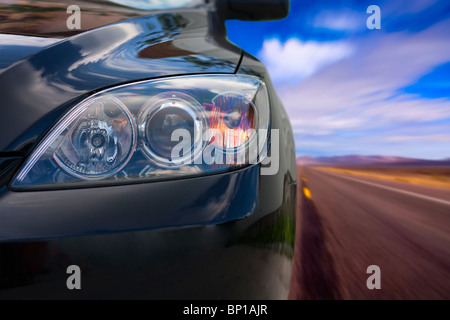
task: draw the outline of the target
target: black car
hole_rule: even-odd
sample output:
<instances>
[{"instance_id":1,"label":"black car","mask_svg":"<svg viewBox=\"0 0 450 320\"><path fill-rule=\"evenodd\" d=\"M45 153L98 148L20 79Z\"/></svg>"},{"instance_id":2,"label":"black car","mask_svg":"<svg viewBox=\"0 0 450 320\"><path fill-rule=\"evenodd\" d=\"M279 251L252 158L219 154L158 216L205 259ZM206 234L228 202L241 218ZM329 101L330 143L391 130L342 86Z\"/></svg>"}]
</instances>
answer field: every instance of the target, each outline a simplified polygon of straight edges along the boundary
<instances>
[{"instance_id":1,"label":"black car","mask_svg":"<svg viewBox=\"0 0 450 320\"><path fill-rule=\"evenodd\" d=\"M47 1L0 1L0 299L23 298L266 299L287 299L290 287L295 230L296 163L293 134L288 117L274 89L265 66L255 58L226 40L226 19L265 20L284 18L289 12L289 1L167 1L163 8L160 1Z\"/></svg>"}]
</instances>

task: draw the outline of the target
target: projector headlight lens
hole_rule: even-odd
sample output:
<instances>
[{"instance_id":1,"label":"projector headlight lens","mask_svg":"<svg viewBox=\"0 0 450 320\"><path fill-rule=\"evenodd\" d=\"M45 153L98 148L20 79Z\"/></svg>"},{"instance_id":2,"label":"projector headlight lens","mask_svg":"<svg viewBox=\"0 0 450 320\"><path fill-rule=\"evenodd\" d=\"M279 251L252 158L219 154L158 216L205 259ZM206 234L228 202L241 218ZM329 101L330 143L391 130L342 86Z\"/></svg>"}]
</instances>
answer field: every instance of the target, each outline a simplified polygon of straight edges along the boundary
<instances>
[{"instance_id":1,"label":"projector headlight lens","mask_svg":"<svg viewBox=\"0 0 450 320\"><path fill-rule=\"evenodd\" d=\"M196 153L201 152L201 148L197 148L201 143L202 133L208 126L207 120L204 115L204 110L197 100L186 94L175 92L169 92L154 96L144 105L139 116L139 125L140 134L143 139L141 140L143 153L151 160L167 166L178 166L184 161L191 157L192 153ZM176 129L182 129L188 131L190 138L189 146L190 152L185 155L180 155L180 161L176 162L172 161L172 153L173 149L180 141L172 141L172 135Z\"/></svg>"}]
</instances>

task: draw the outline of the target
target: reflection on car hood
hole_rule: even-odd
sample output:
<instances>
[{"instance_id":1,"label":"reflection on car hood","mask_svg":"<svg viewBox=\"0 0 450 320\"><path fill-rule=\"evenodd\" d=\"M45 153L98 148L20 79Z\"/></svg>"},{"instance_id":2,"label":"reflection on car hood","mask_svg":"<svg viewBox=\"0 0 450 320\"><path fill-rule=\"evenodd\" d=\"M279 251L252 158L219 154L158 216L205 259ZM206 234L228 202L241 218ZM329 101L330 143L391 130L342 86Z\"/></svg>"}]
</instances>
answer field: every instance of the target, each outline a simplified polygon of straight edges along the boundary
<instances>
[{"instance_id":1,"label":"reflection on car hood","mask_svg":"<svg viewBox=\"0 0 450 320\"><path fill-rule=\"evenodd\" d=\"M140 16L148 15L149 11L138 10L117 5L111 2L103 1L54 0L34 1L0 0L0 33L53 37L67 37L88 30ZM70 14L67 14L67 8L71 5L76 5L80 7L82 15L81 30L68 30L66 23Z\"/></svg>"},{"instance_id":2,"label":"reflection on car hood","mask_svg":"<svg viewBox=\"0 0 450 320\"><path fill-rule=\"evenodd\" d=\"M51 45L61 40L58 39L24 36L4 34L0 34L0 72L14 64L14 63L25 59L40 51L46 47Z\"/></svg>"},{"instance_id":3,"label":"reflection on car hood","mask_svg":"<svg viewBox=\"0 0 450 320\"><path fill-rule=\"evenodd\" d=\"M165 76L206 73L235 73L242 51L225 40L211 36L208 13L201 9L167 12L159 12L152 15L135 18L87 31L64 39L50 38L37 38L33 36L0 35L0 86L2 94L0 101L0 152L8 151L27 150L67 108L93 92L119 84Z\"/></svg>"}]
</instances>

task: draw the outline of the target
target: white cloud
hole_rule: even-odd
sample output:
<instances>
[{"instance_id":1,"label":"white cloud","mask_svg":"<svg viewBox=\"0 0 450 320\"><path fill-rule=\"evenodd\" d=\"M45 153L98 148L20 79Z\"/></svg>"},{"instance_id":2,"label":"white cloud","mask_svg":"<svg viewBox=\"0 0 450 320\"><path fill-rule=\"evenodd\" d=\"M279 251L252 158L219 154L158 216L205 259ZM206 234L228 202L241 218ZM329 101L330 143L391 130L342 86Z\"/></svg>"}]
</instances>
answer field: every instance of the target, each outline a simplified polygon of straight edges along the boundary
<instances>
[{"instance_id":1,"label":"white cloud","mask_svg":"<svg viewBox=\"0 0 450 320\"><path fill-rule=\"evenodd\" d=\"M344 42L326 42L304 41L296 38L292 38L283 43L276 39L265 40L262 49L258 55L268 68L272 78L276 82L299 82L314 74L321 69L342 59L349 56L352 52L352 47L348 44Z\"/></svg>"},{"instance_id":2,"label":"white cloud","mask_svg":"<svg viewBox=\"0 0 450 320\"><path fill-rule=\"evenodd\" d=\"M407 141L415 141L428 142L432 141L437 142L450 142L450 134L437 134L435 135L429 135L419 136L415 135L409 136L397 136L389 137L385 140L390 141L400 142Z\"/></svg>"},{"instance_id":3,"label":"white cloud","mask_svg":"<svg viewBox=\"0 0 450 320\"><path fill-rule=\"evenodd\" d=\"M359 12L347 11L331 11L323 10L325 11L320 11L320 13L316 15L312 23L313 26L317 28L322 28L340 31L350 31L363 30L366 26L366 22L367 16L364 11Z\"/></svg>"},{"instance_id":4,"label":"white cloud","mask_svg":"<svg viewBox=\"0 0 450 320\"><path fill-rule=\"evenodd\" d=\"M350 57L324 67L299 84L278 85L278 91L290 117L295 134L297 151L303 154L307 151L313 153L343 154L348 153L401 155L428 158L450 157L450 146L446 137L450 129L450 98L430 98L415 94L405 93L403 89L441 65L450 61L450 44L448 37L450 21L445 21L418 33L403 32L392 34L379 33L374 36L369 36L360 42L358 48ZM329 144L324 148L324 140ZM309 61L302 61L306 66Z\"/></svg>"}]
</instances>

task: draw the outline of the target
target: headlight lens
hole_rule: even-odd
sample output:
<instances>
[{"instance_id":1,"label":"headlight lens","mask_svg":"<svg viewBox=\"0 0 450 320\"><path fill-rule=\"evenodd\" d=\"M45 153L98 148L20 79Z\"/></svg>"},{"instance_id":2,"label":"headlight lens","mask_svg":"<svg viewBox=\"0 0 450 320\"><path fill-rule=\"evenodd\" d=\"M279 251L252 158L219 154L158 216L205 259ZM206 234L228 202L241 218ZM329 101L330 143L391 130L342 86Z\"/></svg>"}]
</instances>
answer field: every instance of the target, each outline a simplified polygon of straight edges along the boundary
<instances>
[{"instance_id":1,"label":"headlight lens","mask_svg":"<svg viewBox=\"0 0 450 320\"><path fill-rule=\"evenodd\" d=\"M267 91L263 82L258 77L234 75L209 75L205 76L188 76L145 81L121 86L98 93L75 106L58 122L37 147L13 180L12 188L46 188L91 185L97 183L119 183L157 179L169 179L175 176L188 176L211 173L240 167L251 162L249 154L256 151L259 155L266 147L269 122L269 109ZM243 154L247 161L242 161Z\"/></svg>"},{"instance_id":2,"label":"headlight lens","mask_svg":"<svg viewBox=\"0 0 450 320\"><path fill-rule=\"evenodd\" d=\"M132 155L136 144L136 132L134 122L132 116L126 107L116 98L110 96L108 97L102 97L91 103L84 112L61 133L62 139L54 154L54 159L60 166L64 170L69 174L84 179L98 179L113 175L122 169Z\"/></svg>"},{"instance_id":3,"label":"headlight lens","mask_svg":"<svg viewBox=\"0 0 450 320\"><path fill-rule=\"evenodd\" d=\"M146 103L138 116L139 122L140 135L143 139L141 145L143 153L150 159L161 165L168 166L175 166L187 161L193 154L201 152L201 148L194 148L200 144L203 130L208 127L207 119L204 115L204 110L197 100L186 94L178 92L170 92L157 95ZM186 154L181 156L179 161L176 164L172 159L172 154L173 148L180 142L176 141L172 141L172 133L178 129L182 129L187 131L190 137L189 150Z\"/></svg>"}]
</instances>

